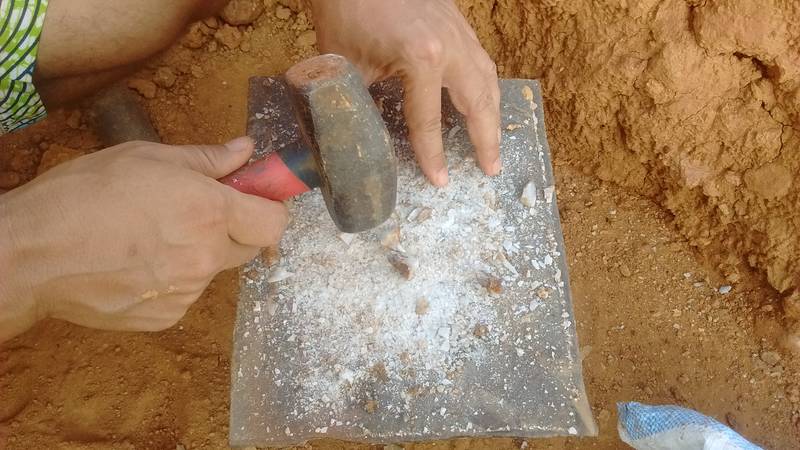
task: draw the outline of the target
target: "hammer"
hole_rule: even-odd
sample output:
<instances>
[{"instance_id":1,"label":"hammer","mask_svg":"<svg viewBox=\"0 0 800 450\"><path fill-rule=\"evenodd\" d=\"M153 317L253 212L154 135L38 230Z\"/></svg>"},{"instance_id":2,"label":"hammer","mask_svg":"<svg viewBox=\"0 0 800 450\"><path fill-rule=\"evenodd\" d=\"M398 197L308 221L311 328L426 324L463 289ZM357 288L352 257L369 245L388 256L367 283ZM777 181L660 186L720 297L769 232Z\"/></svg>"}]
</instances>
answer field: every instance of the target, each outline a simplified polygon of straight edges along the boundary
<instances>
[{"instance_id":1,"label":"hammer","mask_svg":"<svg viewBox=\"0 0 800 450\"><path fill-rule=\"evenodd\" d=\"M343 232L352 233L364 231L379 225L388 219L396 206L397 158L385 124L357 69L342 56L329 54L310 58L291 67L284 75L297 122L302 136L298 143L284 147L259 160L253 161L220 180L242 192L278 201L285 200L317 187L321 189L328 210L336 226Z\"/></svg>"}]
</instances>

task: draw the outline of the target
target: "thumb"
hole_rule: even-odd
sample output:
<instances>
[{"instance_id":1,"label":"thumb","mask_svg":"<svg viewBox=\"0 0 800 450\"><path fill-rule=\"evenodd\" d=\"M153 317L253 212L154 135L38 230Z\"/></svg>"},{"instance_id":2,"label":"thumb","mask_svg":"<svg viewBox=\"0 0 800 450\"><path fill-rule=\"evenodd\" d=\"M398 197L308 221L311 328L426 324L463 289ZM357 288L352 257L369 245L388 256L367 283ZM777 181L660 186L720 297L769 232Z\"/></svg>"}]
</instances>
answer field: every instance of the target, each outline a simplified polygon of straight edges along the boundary
<instances>
[{"instance_id":1,"label":"thumb","mask_svg":"<svg viewBox=\"0 0 800 450\"><path fill-rule=\"evenodd\" d=\"M175 147L174 162L195 171L216 179L224 176L236 170L247 162L254 150L254 143L251 138L244 136L232 140L222 145L187 145Z\"/></svg>"}]
</instances>

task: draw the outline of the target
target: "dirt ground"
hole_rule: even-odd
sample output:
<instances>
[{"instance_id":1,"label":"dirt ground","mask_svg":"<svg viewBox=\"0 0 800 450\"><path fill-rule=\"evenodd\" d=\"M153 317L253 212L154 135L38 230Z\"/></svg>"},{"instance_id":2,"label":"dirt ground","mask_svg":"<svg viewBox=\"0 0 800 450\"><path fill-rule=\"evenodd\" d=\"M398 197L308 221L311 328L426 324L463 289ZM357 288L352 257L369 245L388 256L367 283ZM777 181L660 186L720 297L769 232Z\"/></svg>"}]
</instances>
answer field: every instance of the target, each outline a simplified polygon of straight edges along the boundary
<instances>
[{"instance_id":1,"label":"dirt ground","mask_svg":"<svg viewBox=\"0 0 800 450\"><path fill-rule=\"evenodd\" d=\"M796 286L798 228L798 192L790 176L798 170L796 126L800 94L794 94L798 29L800 6L776 1L746 16L778 33L756 43L746 35L753 23L735 24L731 42L713 33L729 2L652 1L586 6L579 2L460 1L505 76L542 78L545 88L546 116L555 165L587 389L601 431L597 439L511 440L461 440L405 446L413 449L623 448L617 437L615 401L680 404L714 416L767 449L800 448L800 360L783 346L785 320L779 290ZM91 330L49 320L0 347L0 449L172 449L227 448L230 353L237 292L237 273L221 273L178 326L160 333L116 333ZM133 82L165 143L219 143L244 132L246 80L249 75L277 74L314 50L309 17L267 1L267 9L252 26L231 27L213 19L194 26L183 41L137 74ZM0 189L11 189L60 161L101 148L87 122L84 108L54 111L47 121L0 141ZM760 183L765 165L772 181L790 172L788 183ZM691 95L714 115L703 120ZM361 448L321 441L314 448ZM730 294L719 294L722 285L732 285ZM674 66L688 60L692 67Z\"/></svg>"}]
</instances>

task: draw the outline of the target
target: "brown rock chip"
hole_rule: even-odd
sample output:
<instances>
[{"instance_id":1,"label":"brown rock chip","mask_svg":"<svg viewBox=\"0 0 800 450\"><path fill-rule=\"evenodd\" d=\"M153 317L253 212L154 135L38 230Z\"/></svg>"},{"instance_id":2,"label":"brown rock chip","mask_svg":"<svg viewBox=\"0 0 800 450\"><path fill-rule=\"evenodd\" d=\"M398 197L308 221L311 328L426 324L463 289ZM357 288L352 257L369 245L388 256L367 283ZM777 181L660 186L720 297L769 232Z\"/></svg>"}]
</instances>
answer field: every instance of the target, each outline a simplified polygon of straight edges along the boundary
<instances>
[{"instance_id":1,"label":"brown rock chip","mask_svg":"<svg viewBox=\"0 0 800 450\"><path fill-rule=\"evenodd\" d=\"M225 6L220 15L225 22L231 25L247 25L253 23L263 12L265 7L263 2L259 0L232 0Z\"/></svg>"},{"instance_id":2,"label":"brown rock chip","mask_svg":"<svg viewBox=\"0 0 800 450\"><path fill-rule=\"evenodd\" d=\"M745 174L744 178L747 188L760 197L766 199L777 199L785 196L789 192L793 179L791 172L781 164L770 162L756 169L748 170Z\"/></svg>"},{"instance_id":3,"label":"brown rock chip","mask_svg":"<svg viewBox=\"0 0 800 450\"><path fill-rule=\"evenodd\" d=\"M149 80L138 78L134 78L128 81L128 87L136 91L145 98L150 99L154 98L157 92L157 88L156 84Z\"/></svg>"},{"instance_id":4,"label":"brown rock chip","mask_svg":"<svg viewBox=\"0 0 800 450\"><path fill-rule=\"evenodd\" d=\"M166 66L162 66L157 69L153 77L154 83L161 87L166 88L172 87L175 83L177 78L174 72L171 68Z\"/></svg>"},{"instance_id":5,"label":"brown rock chip","mask_svg":"<svg viewBox=\"0 0 800 450\"><path fill-rule=\"evenodd\" d=\"M232 49L239 47L244 36L238 28L228 25L224 25L217 30L217 31L214 35L215 39L221 44L227 48Z\"/></svg>"},{"instance_id":6,"label":"brown rock chip","mask_svg":"<svg viewBox=\"0 0 800 450\"><path fill-rule=\"evenodd\" d=\"M307 30L299 35L296 41L296 45L301 47L306 46L311 46L315 45L317 41L316 32L313 30Z\"/></svg>"}]
</instances>

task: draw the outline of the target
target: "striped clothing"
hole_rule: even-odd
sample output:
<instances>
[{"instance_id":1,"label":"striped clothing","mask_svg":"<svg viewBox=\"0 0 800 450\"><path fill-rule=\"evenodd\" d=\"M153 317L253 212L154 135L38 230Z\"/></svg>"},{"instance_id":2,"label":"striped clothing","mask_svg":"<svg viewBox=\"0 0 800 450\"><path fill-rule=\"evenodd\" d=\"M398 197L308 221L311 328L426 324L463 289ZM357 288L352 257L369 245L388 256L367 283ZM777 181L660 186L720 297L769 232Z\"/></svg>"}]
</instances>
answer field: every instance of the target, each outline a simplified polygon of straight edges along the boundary
<instances>
[{"instance_id":1,"label":"striped clothing","mask_svg":"<svg viewBox=\"0 0 800 450\"><path fill-rule=\"evenodd\" d=\"M0 134L16 130L42 119L46 114L45 108L33 84L32 75L34 70L39 40L47 6L47 0L0 0Z\"/></svg>"}]
</instances>

